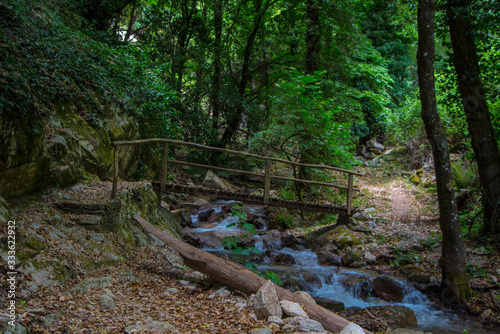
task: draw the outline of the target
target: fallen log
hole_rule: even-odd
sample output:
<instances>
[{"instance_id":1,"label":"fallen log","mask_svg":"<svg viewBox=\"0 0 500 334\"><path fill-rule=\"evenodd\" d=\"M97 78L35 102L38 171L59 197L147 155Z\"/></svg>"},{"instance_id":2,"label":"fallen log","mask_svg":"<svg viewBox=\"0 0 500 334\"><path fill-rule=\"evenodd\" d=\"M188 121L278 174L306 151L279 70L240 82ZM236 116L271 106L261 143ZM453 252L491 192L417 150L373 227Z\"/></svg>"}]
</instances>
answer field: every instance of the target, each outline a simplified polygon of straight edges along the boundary
<instances>
[{"instance_id":1,"label":"fallen log","mask_svg":"<svg viewBox=\"0 0 500 334\"><path fill-rule=\"evenodd\" d=\"M249 295L255 294L266 281L266 280L245 267L230 261L225 260L181 241L159 230L151 224L135 214L134 218L146 231L152 234L179 253L184 260L184 264L224 284ZM339 333L349 322L349 321L330 311L322 307L294 294L288 290L275 286L279 299L300 303L310 318L320 322L326 330ZM365 330L365 334L371 334L371 332Z\"/></svg>"}]
</instances>

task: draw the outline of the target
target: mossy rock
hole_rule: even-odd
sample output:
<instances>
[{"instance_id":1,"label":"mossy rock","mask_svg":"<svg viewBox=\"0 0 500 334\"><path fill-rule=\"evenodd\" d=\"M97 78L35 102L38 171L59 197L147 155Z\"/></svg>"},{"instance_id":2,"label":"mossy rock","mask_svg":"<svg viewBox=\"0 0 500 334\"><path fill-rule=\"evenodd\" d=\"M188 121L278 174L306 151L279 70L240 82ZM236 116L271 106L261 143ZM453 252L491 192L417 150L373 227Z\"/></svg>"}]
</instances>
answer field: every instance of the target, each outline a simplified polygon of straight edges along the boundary
<instances>
[{"instance_id":1,"label":"mossy rock","mask_svg":"<svg viewBox=\"0 0 500 334\"><path fill-rule=\"evenodd\" d=\"M332 232L335 233L335 234L332 240L336 247L340 249L346 249L344 248L360 245L363 241L363 239L359 237L354 234L345 226L339 226Z\"/></svg>"}]
</instances>

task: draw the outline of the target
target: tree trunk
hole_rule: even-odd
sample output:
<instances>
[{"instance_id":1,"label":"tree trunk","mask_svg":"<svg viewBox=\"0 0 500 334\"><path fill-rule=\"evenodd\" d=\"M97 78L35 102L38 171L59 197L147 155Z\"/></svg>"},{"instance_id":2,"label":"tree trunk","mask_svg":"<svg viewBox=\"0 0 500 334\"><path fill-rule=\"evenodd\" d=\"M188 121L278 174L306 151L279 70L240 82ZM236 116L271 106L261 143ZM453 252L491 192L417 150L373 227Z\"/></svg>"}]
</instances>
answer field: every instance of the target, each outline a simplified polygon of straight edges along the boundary
<instances>
[{"instance_id":1,"label":"tree trunk","mask_svg":"<svg viewBox=\"0 0 500 334\"><path fill-rule=\"evenodd\" d=\"M184 264L244 293L247 294L255 294L267 280L249 270L233 262L222 259L216 256L185 243L167 234L162 232L140 217L135 214L134 218L146 231L152 234L179 253L184 260ZM349 322L349 321L322 307L294 294L289 291L278 286L275 286L279 299L293 301L301 304L308 315L313 319L321 323L326 330L334 332L340 332ZM371 332L365 331L366 334Z\"/></svg>"},{"instance_id":2,"label":"tree trunk","mask_svg":"<svg viewBox=\"0 0 500 334\"><path fill-rule=\"evenodd\" d=\"M319 70L319 44L321 36L320 19L320 14L319 9L318 0L307 0L306 5L306 24L307 28L306 33L306 50L305 69L305 73L310 75L314 74L314 72Z\"/></svg>"},{"instance_id":3,"label":"tree trunk","mask_svg":"<svg viewBox=\"0 0 500 334\"><path fill-rule=\"evenodd\" d=\"M220 101L221 85L221 73L222 65L221 67L222 45L222 22L223 14L221 4L219 0L214 0L213 6L214 10L214 28L215 32L214 49L214 56L213 60L214 66L213 71L211 100L212 114L212 126L214 130L214 136L211 140L211 146L215 146L218 133L220 109L221 105Z\"/></svg>"},{"instance_id":4,"label":"tree trunk","mask_svg":"<svg viewBox=\"0 0 500 334\"><path fill-rule=\"evenodd\" d=\"M447 5L447 10L455 67L458 78L458 83L472 144L478 167L479 178L486 194L486 199L484 203L484 210L485 222L483 231L484 235L489 232L500 233L499 219L500 189L500 152L491 121L487 103L480 77L479 63L468 8L470 1L460 0L448 0Z\"/></svg>"},{"instance_id":5,"label":"tree trunk","mask_svg":"<svg viewBox=\"0 0 500 334\"><path fill-rule=\"evenodd\" d=\"M466 307L471 292L465 272L465 257L458 212L456 204L452 180L449 156L447 146L447 139L443 130L437 109L434 84L434 20L435 0L418 0L418 49L417 53L418 75L421 103L421 116L424 122L428 139L431 145L433 153L436 176L440 218L440 225L442 233L442 254L439 262L443 275L441 299L447 304L460 307Z\"/></svg>"}]
</instances>

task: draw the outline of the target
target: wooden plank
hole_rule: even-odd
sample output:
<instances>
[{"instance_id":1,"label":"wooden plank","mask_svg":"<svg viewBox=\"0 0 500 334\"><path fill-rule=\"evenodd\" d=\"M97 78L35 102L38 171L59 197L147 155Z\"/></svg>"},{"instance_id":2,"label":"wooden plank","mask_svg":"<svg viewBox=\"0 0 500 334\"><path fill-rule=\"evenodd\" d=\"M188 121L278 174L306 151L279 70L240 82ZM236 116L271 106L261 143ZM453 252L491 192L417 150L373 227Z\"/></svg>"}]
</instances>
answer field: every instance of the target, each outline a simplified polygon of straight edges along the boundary
<instances>
[{"instance_id":1,"label":"wooden plank","mask_svg":"<svg viewBox=\"0 0 500 334\"><path fill-rule=\"evenodd\" d=\"M167 139L157 138L153 138L149 139L144 139L132 141L118 141L112 142L112 145L138 145L148 143L166 143L186 146L195 148L208 150L218 152L250 157L262 160L270 159L275 162L280 162L293 165L309 168L324 169L333 170L341 172L359 176L363 176L365 174L357 172L336 167L332 166L312 164L305 164L299 163L277 158L266 157L254 154L243 152L226 149L207 146L201 145L199 144Z\"/></svg>"},{"instance_id":2,"label":"wooden plank","mask_svg":"<svg viewBox=\"0 0 500 334\"><path fill-rule=\"evenodd\" d=\"M111 198L114 199L116 198L117 192L118 172L118 151L119 147L118 146L114 146L113 155L114 159L113 178L112 191Z\"/></svg>"},{"instance_id":3,"label":"wooden plank","mask_svg":"<svg viewBox=\"0 0 500 334\"><path fill-rule=\"evenodd\" d=\"M270 159L266 159L265 168L264 188L264 196L263 201L266 206L269 202L270 193L271 179L271 171L272 163Z\"/></svg>"},{"instance_id":4,"label":"wooden plank","mask_svg":"<svg viewBox=\"0 0 500 334\"><path fill-rule=\"evenodd\" d=\"M215 189L192 186L184 186L166 183L166 192L186 193L195 196L207 196L222 199L232 200L255 204L264 205L264 200L263 196L250 195L243 193L238 193ZM347 210L346 207L340 206L335 206L327 204L312 203L288 200L283 200L270 197L267 205L272 206L283 207L292 209L328 213L347 214ZM152 183L154 191L158 191L160 186L158 182L154 182Z\"/></svg>"},{"instance_id":5,"label":"wooden plank","mask_svg":"<svg viewBox=\"0 0 500 334\"><path fill-rule=\"evenodd\" d=\"M260 173L251 172L247 171L237 170L226 168L207 165L201 164L192 163L183 161L173 160L168 160L168 163L172 164L183 165L187 165L187 166L203 168L213 170L217 170L236 173L249 175L257 177L261 177L264 178L264 174Z\"/></svg>"},{"instance_id":6,"label":"wooden plank","mask_svg":"<svg viewBox=\"0 0 500 334\"><path fill-rule=\"evenodd\" d=\"M353 175L349 174L348 179L348 183L347 202L347 215L351 215L352 210L352 206L353 188Z\"/></svg>"},{"instance_id":7,"label":"wooden plank","mask_svg":"<svg viewBox=\"0 0 500 334\"><path fill-rule=\"evenodd\" d=\"M165 189L166 178L168 169L168 156L169 144L167 143L163 143L162 162L161 166L160 185L160 192L158 195L158 202L160 205L161 201L161 195L164 193Z\"/></svg>"}]
</instances>

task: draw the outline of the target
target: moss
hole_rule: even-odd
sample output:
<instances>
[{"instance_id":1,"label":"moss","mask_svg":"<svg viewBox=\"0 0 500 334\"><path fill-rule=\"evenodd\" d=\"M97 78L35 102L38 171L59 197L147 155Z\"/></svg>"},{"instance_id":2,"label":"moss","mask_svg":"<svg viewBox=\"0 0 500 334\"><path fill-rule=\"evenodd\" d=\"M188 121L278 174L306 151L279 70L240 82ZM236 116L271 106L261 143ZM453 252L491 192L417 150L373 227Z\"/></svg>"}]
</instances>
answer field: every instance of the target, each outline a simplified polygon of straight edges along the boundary
<instances>
[{"instance_id":1,"label":"moss","mask_svg":"<svg viewBox=\"0 0 500 334\"><path fill-rule=\"evenodd\" d=\"M43 237L29 236L28 237L25 243L25 247L37 251L41 251L45 249L45 243L43 239Z\"/></svg>"},{"instance_id":2,"label":"moss","mask_svg":"<svg viewBox=\"0 0 500 334\"><path fill-rule=\"evenodd\" d=\"M353 234L347 227L343 226L340 226L334 230L334 234L336 230L337 231L335 237L334 235L333 241L335 244L339 249L343 249L349 247L358 245L362 243L363 239Z\"/></svg>"}]
</instances>

